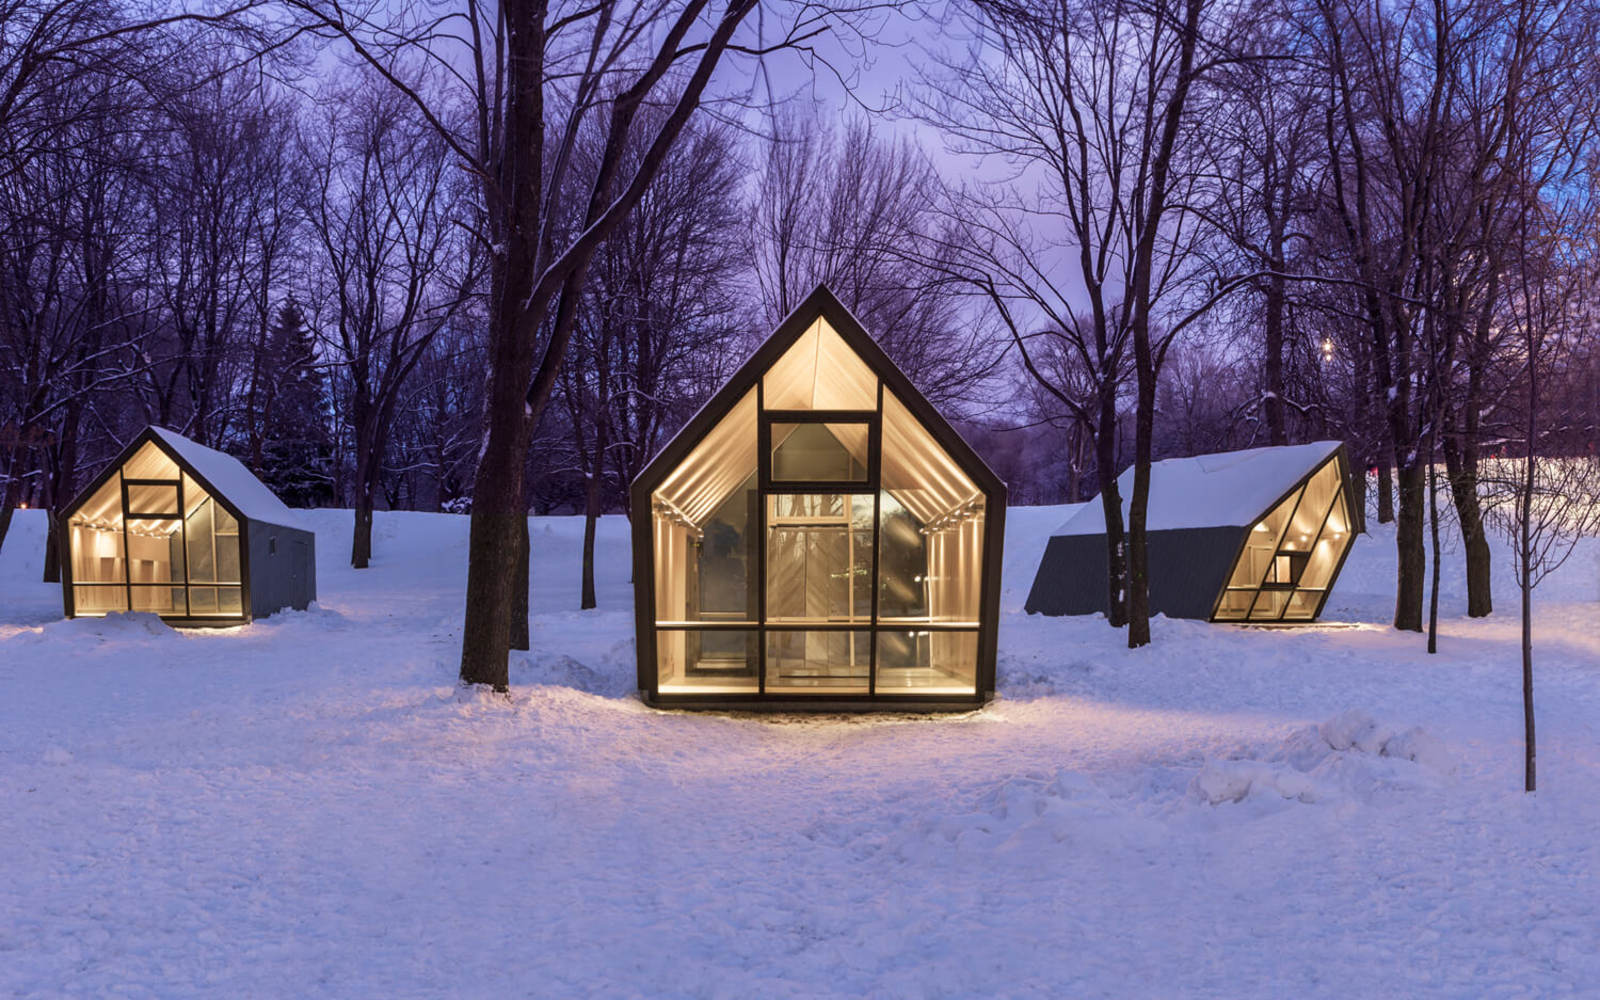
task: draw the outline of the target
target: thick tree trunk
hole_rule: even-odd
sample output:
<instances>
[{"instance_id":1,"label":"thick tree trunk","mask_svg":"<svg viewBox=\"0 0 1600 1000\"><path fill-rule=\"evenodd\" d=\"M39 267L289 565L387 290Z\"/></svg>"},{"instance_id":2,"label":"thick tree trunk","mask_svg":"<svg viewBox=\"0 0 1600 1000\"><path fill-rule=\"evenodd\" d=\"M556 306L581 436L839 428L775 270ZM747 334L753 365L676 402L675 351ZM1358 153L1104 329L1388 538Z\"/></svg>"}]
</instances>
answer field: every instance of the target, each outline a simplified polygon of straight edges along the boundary
<instances>
[{"instance_id":1,"label":"thick tree trunk","mask_svg":"<svg viewBox=\"0 0 1600 1000\"><path fill-rule=\"evenodd\" d=\"M1485 617L1492 613L1491 555L1486 535L1482 511L1477 492L1478 475L1476 449L1469 435L1464 443L1462 437L1454 433L1447 433L1443 441L1443 451L1451 495L1461 529L1465 559L1468 600L1468 616ZM1476 404L1469 399L1468 406Z\"/></svg>"},{"instance_id":2,"label":"thick tree trunk","mask_svg":"<svg viewBox=\"0 0 1600 1000\"><path fill-rule=\"evenodd\" d=\"M59 512L55 507L47 508L47 532L44 549L42 583L59 583L61 578L60 573L60 543L57 525Z\"/></svg>"},{"instance_id":3,"label":"thick tree trunk","mask_svg":"<svg viewBox=\"0 0 1600 1000\"><path fill-rule=\"evenodd\" d=\"M1121 501L1117 483L1115 393L1109 390L1101 393L1100 423L1096 435L1096 473L1100 488L1106 532L1107 548L1108 622L1113 627L1119 628L1127 623L1126 553Z\"/></svg>"},{"instance_id":4,"label":"thick tree trunk","mask_svg":"<svg viewBox=\"0 0 1600 1000\"><path fill-rule=\"evenodd\" d=\"M582 574L580 608L585 610L597 607L595 580L595 543L598 518L602 512L605 459L609 443L604 420L596 430L595 453L593 464L586 479L585 502L585 528L582 557Z\"/></svg>"},{"instance_id":5,"label":"thick tree trunk","mask_svg":"<svg viewBox=\"0 0 1600 1000\"><path fill-rule=\"evenodd\" d=\"M1413 460L1400 464L1398 478L1399 500L1396 518L1397 532L1396 539L1398 559L1397 572L1397 586L1394 628L1420 632L1423 628L1423 599L1426 587L1425 531L1426 527L1424 474L1421 462Z\"/></svg>"},{"instance_id":6,"label":"thick tree trunk","mask_svg":"<svg viewBox=\"0 0 1600 1000\"><path fill-rule=\"evenodd\" d=\"M1147 358L1141 358L1136 413L1134 478L1129 510L1127 589L1128 615L1128 648L1138 648L1150 643L1149 569L1146 525L1149 493L1155 386L1154 367L1145 365Z\"/></svg>"},{"instance_id":7,"label":"thick tree trunk","mask_svg":"<svg viewBox=\"0 0 1600 1000\"><path fill-rule=\"evenodd\" d=\"M491 321L490 372L487 390L485 437L474 480L469 539L469 566L459 679L466 684L486 684L501 692L508 690L508 661L518 585L527 590L528 571L523 570L523 552L528 531L524 488L525 464L530 435L526 393L533 366L531 329L525 337L518 315L528 293L528 275L513 269L497 278ZM532 263L531 247L524 247L510 259Z\"/></svg>"},{"instance_id":8,"label":"thick tree trunk","mask_svg":"<svg viewBox=\"0 0 1600 1000\"><path fill-rule=\"evenodd\" d=\"M1394 490L1393 467L1387 457L1378 462L1378 501L1377 505L1379 524L1395 522Z\"/></svg>"}]
</instances>

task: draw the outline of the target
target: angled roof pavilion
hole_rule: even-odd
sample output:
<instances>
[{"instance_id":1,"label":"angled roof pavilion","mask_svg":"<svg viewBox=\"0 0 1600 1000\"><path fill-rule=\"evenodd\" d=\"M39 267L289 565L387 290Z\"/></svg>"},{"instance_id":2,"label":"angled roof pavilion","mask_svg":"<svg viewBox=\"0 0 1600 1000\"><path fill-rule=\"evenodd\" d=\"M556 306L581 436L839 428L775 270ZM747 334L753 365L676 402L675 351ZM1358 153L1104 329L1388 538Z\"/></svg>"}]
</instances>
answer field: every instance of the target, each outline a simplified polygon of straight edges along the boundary
<instances>
[{"instance_id":1,"label":"angled roof pavilion","mask_svg":"<svg viewBox=\"0 0 1600 1000\"><path fill-rule=\"evenodd\" d=\"M691 707L758 707L904 710L972 707L992 696L1005 486L897 368L830 291L819 286L639 474L632 487L639 688L649 704Z\"/></svg>"}]
</instances>

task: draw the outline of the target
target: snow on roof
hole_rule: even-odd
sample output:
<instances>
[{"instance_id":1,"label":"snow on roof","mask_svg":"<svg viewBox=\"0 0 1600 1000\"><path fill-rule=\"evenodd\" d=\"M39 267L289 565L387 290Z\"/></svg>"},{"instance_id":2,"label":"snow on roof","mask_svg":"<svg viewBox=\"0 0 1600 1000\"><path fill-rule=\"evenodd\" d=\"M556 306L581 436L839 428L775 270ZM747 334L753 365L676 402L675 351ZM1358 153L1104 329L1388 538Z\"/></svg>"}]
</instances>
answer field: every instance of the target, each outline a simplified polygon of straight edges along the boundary
<instances>
[{"instance_id":1,"label":"snow on roof","mask_svg":"<svg viewBox=\"0 0 1600 1000\"><path fill-rule=\"evenodd\" d=\"M289 508L238 459L228 454L201 445L167 428L153 426L149 429L155 437L185 462L218 493L247 519L294 527L297 522Z\"/></svg>"},{"instance_id":2,"label":"snow on roof","mask_svg":"<svg viewBox=\"0 0 1600 1000\"><path fill-rule=\"evenodd\" d=\"M1319 467L1342 446L1340 441L1321 441L1300 445L1259 448L1158 461L1152 464L1146 530L1176 530L1222 526L1249 526L1261 518L1293 485ZM1103 506L1098 496L1057 528L1053 535L1081 535L1104 534L1105 526ZM1132 491L1133 470L1130 466L1117 480L1125 520Z\"/></svg>"}]
</instances>

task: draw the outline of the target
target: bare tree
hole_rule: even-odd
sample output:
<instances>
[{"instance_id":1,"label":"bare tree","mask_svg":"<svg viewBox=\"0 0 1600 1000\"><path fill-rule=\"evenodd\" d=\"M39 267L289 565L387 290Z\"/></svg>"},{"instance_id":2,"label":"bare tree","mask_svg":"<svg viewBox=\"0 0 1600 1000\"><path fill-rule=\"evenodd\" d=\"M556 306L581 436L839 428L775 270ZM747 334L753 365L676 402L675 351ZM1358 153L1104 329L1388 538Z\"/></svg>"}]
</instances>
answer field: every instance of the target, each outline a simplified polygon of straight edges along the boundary
<instances>
[{"instance_id":1,"label":"bare tree","mask_svg":"<svg viewBox=\"0 0 1600 1000\"><path fill-rule=\"evenodd\" d=\"M878 136L864 119L853 119L837 134L815 117L791 112L776 117L757 185L752 256L768 327L787 314L815 286L826 282L926 396L948 406L981 397L995 363L986 328L972 317L959 296L950 295L953 242L945 239L946 222L938 200L941 182L923 152L908 140L893 143Z\"/></svg>"},{"instance_id":2,"label":"bare tree","mask_svg":"<svg viewBox=\"0 0 1600 1000\"><path fill-rule=\"evenodd\" d=\"M1095 432L1097 469L1107 532L1110 621L1128 625L1130 646L1148 644L1148 566L1144 533L1158 372L1171 340L1233 285L1193 294L1203 262L1191 257L1195 232L1188 210L1196 178L1177 160L1178 133L1191 122L1188 101L1198 79L1231 59L1203 41L1217 16L1204 0L1176 3L1088 2L1036 7L997 0L975 4L966 20L974 47L944 64L942 76L929 81L925 115L951 137L957 151L1009 164L1017 176L1002 186L964 188L955 242L967 251L960 270L988 298L1008 330L1030 376ZM1119 399L1131 373L1135 392L1134 475L1125 531L1115 463ZM1062 389L1034 357L1041 338L1075 354L1095 392L1092 408Z\"/></svg>"},{"instance_id":3,"label":"bare tree","mask_svg":"<svg viewBox=\"0 0 1600 1000\"><path fill-rule=\"evenodd\" d=\"M350 564L365 569L371 560L373 511L398 405L409 377L425 356L434 337L450 323L471 290L470 255L461 252L458 221L462 193L454 182L450 152L434 131L418 120L413 106L393 90L361 88L333 104L319 134L308 137L305 147L314 179L306 212L319 249L316 262L326 275L324 334L348 413L355 521Z\"/></svg>"},{"instance_id":4,"label":"bare tree","mask_svg":"<svg viewBox=\"0 0 1600 1000\"><path fill-rule=\"evenodd\" d=\"M759 34L742 43L735 38L757 0L728 0L720 9L707 0L638 6L606 0L596 3L463 4L389 16L375 5L353 8L340 0L283 0L315 30L338 37L415 103L480 185L489 262L489 341L485 433L474 484L466 612L463 627L461 681L505 689L522 550L526 532L523 466L533 428L544 411L570 342L579 299L593 255L639 201L703 97L716 67L730 50L760 54L805 43L828 29L832 8L797 7L774 43ZM467 110L461 127L408 85L404 65L429 61L461 84L455 95ZM592 114L606 121L597 171L575 185L571 171L581 126ZM640 127L645 153L630 170L622 154ZM640 111L650 102L669 107L653 127L640 122ZM564 202L576 189L583 207L569 213Z\"/></svg>"}]
</instances>

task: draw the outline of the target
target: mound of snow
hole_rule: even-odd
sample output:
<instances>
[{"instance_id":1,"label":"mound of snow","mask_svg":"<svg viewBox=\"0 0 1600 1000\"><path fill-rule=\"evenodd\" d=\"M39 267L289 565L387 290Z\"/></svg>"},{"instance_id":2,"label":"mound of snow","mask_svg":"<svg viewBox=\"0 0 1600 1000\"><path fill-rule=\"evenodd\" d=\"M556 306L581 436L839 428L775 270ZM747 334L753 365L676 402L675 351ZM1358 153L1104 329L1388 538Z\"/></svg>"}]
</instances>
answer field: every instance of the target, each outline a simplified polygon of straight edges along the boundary
<instances>
[{"instance_id":1,"label":"mound of snow","mask_svg":"<svg viewBox=\"0 0 1600 1000\"><path fill-rule=\"evenodd\" d=\"M570 688L588 693L609 697L619 697L632 693L637 683L631 659L624 664L618 661L618 657L608 655L599 670L568 655L536 652L532 655L520 654L514 656L512 662L513 673L511 680L513 684L538 684ZM623 643L627 650L631 652L631 643Z\"/></svg>"},{"instance_id":2,"label":"mound of snow","mask_svg":"<svg viewBox=\"0 0 1600 1000\"><path fill-rule=\"evenodd\" d=\"M1227 759L1209 759L1189 785L1192 797L1213 805L1255 798L1292 800L1309 803L1349 796L1367 798L1381 789L1412 787L1427 783L1433 776L1453 773L1455 762L1443 742L1417 726L1399 732L1359 710L1350 710L1319 724L1301 728L1276 745L1257 753L1243 752Z\"/></svg>"},{"instance_id":3,"label":"mound of snow","mask_svg":"<svg viewBox=\"0 0 1600 1000\"><path fill-rule=\"evenodd\" d=\"M61 638L90 636L101 642L112 642L147 639L153 636L173 636L175 631L156 614L145 612L114 612L101 617L83 617L51 623L42 630L41 637Z\"/></svg>"}]
</instances>

